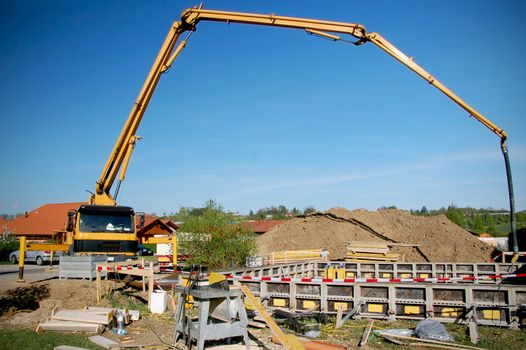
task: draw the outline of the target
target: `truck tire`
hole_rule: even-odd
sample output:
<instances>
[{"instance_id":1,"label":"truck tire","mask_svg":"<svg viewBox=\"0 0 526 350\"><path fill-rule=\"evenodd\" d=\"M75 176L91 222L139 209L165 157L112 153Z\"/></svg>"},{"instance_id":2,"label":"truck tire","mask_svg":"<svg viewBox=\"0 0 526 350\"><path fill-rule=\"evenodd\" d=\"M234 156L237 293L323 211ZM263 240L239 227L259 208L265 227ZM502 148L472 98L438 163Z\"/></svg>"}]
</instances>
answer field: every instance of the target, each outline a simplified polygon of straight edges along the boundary
<instances>
[{"instance_id":1,"label":"truck tire","mask_svg":"<svg viewBox=\"0 0 526 350\"><path fill-rule=\"evenodd\" d=\"M36 264L39 266L41 266L43 264L43 260L41 256L37 256L36 260Z\"/></svg>"},{"instance_id":2,"label":"truck tire","mask_svg":"<svg viewBox=\"0 0 526 350\"><path fill-rule=\"evenodd\" d=\"M18 261L16 256L14 255L12 255L10 259L10 260L13 264L17 264Z\"/></svg>"}]
</instances>

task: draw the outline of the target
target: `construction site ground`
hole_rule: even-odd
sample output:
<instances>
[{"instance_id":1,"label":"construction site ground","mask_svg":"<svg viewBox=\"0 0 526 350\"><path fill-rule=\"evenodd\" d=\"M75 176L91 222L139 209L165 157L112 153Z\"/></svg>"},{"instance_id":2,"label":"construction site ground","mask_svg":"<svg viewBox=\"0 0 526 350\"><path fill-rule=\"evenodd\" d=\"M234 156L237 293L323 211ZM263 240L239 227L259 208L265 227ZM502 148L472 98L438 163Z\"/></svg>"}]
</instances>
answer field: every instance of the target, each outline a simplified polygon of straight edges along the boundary
<instances>
[{"instance_id":1,"label":"construction site ground","mask_svg":"<svg viewBox=\"0 0 526 350\"><path fill-rule=\"evenodd\" d=\"M98 304L96 300L96 282L89 280L58 280L58 268L50 269L44 266L26 265L24 285L17 283L18 265L0 265L0 349L51 349L59 345L73 345L91 349L102 349L88 340L89 334L63 334L51 332L40 334L34 333L37 325L49 318L53 309L63 310L82 309L88 306L127 308L141 311L142 318L126 327L136 345L146 345L161 349L172 342L174 327L173 313L175 302L170 302L167 313L160 315L150 313L146 305L147 296L145 292L123 287L123 283L109 283L110 291ZM363 210L349 211L340 207L328 211L295 218L286 222L256 239L261 253L284 250L313 249L327 248L331 259L345 258L347 242L354 241L384 242L412 244L416 247L393 247L392 251L400 255L400 261L424 262L489 262L492 249L465 230L452 223L444 216L426 217L414 216L407 212L399 210L382 210L374 212ZM476 346L485 349L526 349L526 337L524 331L504 328L479 326L480 341ZM368 320L349 320L340 330L334 327L335 319L329 317L329 322L321 326L321 333L318 339L350 349L357 348ZM269 329L250 328L254 348L276 350L281 347L272 343ZM446 324L448 330L459 344L471 345L465 326ZM366 346L375 349L400 349L409 347L389 343L373 334ZM376 320L373 328L414 328L417 322L407 321L388 322ZM239 346L232 346L241 342L236 339L229 345L223 342L207 344L207 348L220 345L222 350L241 350ZM119 336L106 330L102 335L118 341Z\"/></svg>"},{"instance_id":2,"label":"construction site ground","mask_svg":"<svg viewBox=\"0 0 526 350\"><path fill-rule=\"evenodd\" d=\"M66 280L50 279L46 281L22 285L31 288L23 292L15 290L3 290L0 295L3 305L6 298L15 294L17 298L27 299L31 297L31 290L39 295L38 307L35 311L12 308L3 311L0 321L0 349L24 348L29 349L51 349L59 345L72 345L92 349L101 349L88 340L89 334L63 334L51 332L40 334L34 333L38 323L46 320L50 315L53 308L64 309L79 309L89 306L116 307L120 308L139 309L142 315L141 319L125 327L137 345L147 345L162 350L164 342L171 344L174 329L173 304L170 303L168 311L161 315L151 314L146 307L146 295L141 291L117 289L99 303L96 303L95 281L85 280ZM319 340L332 344L340 345L348 349L357 349L368 320L349 320L341 329L335 329L334 325L335 319L330 318L328 323L321 326L321 334ZM476 346L487 349L526 349L526 336L524 331L501 328L480 326L479 330L481 341ZM281 347L272 343L269 329L249 328L254 348L276 350ZM469 341L465 326L446 324L448 330L459 344L473 345ZM383 321L375 321L374 328L414 328L417 322L401 321L391 322ZM379 337L372 335L367 345L374 349L401 349L406 347L388 343ZM241 350L232 344L241 344L241 340L235 339L229 344L225 342L207 343L207 348L222 346L217 350ZM114 340L119 340L119 336L106 330L102 335ZM44 288L48 293L42 293Z\"/></svg>"}]
</instances>

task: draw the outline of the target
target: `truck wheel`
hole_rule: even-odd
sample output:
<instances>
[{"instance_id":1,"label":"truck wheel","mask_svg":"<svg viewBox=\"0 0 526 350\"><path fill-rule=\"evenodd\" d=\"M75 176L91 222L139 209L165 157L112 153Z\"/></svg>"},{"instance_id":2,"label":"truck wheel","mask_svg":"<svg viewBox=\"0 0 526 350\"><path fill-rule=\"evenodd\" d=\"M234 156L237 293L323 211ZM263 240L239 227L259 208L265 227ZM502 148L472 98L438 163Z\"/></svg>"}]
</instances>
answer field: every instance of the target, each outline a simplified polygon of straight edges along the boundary
<instances>
[{"instance_id":1,"label":"truck wheel","mask_svg":"<svg viewBox=\"0 0 526 350\"><path fill-rule=\"evenodd\" d=\"M40 266L43 264L43 260L41 256L38 256L36 259L36 263L39 267Z\"/></svg>"},{"instance_id":2,"label":"truck wheel","mask_svg":"<svg viewBox=\"0 0 526 350\"><path fill-rule=\"evenodd\" d=\"M18 262L16 257L14 254L12 257L11 255L10 261L14 264L16 264Z\"/></svg>"}]
</instances>

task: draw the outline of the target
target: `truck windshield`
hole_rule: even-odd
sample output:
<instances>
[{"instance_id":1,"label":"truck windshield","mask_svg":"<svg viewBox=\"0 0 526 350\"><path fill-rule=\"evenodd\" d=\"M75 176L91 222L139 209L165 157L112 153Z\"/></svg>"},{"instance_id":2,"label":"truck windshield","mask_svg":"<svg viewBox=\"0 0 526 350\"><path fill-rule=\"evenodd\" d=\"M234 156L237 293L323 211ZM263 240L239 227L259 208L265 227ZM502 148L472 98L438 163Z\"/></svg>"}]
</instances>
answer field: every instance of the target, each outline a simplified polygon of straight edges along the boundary
<instances>
[{"instance_id":1,"label":"truck windshield","mask_svg":"<svg viewBox=\"0 0 526 350\"><path fill-rule=\"evenodd\" d=\"M131 233L133 225L132 216L128 214L129 215L122 215L106 214L102 215L98 214L90 214L84 213L80 215L80 232L99 232L122 233Z\"/></svg>"}]
</instances>

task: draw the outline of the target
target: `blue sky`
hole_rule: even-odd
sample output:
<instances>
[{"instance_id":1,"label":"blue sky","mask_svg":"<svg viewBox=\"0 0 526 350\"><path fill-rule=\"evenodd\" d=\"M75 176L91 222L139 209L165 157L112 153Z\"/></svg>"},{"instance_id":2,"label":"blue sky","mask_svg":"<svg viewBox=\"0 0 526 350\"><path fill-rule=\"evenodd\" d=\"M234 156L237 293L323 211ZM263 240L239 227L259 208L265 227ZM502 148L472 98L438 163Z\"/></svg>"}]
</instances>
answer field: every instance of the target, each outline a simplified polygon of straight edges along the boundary
<instances>
[{"instance_id":1,"label":"blue sky","mask_svg":"<svg viewBox=\"0 0 526 350\"><path fill-rule=\"evenodd\" d=\"M226 209L246 213L251 209L282 204L288 207L327 209L335 206L372 209L392 205L402 208L439 208L453 203L460 206L508 208L507 186L497 137L427 83L370 43L359 47L310 36L299 30L201 22L182 55L162 78L139 129L142 140L137 146L117 202L140 211L159 213L175 211L182 206L199 206L211 197ZM183 10L196 4L190 1L1 1L0 6L0 118L0 150L3 163L0 179L0 213L19 213L49 202L85 201L95 183L170 26ZM525 18L526 3L522 1L223 1L205 2L205 8L314 18L358 23L384 36L480 112L508 132L517 209L526 209L526 103Z\"/></svg>"}]
</instances>

